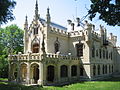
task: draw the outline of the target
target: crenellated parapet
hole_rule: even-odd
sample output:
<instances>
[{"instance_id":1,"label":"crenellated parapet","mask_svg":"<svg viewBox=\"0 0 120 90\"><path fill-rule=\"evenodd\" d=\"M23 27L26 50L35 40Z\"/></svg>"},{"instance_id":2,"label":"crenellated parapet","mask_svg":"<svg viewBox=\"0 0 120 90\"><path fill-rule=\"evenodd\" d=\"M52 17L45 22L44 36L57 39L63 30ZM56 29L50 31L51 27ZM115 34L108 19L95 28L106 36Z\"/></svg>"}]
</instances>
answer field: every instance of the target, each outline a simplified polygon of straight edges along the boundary
<instances>
[{"instance_id":1,"label":"crenellated parapet","mask_svg":"<svg viewBox=\"0 0 120 90\"><path fill-rule=\"evenodd\" d=\"M68 32L64 30L59 29L54 27L50 27L50 31L48 32L52 33L62 35L67 37L68 36Z\"/></svg>"}]
</instances>

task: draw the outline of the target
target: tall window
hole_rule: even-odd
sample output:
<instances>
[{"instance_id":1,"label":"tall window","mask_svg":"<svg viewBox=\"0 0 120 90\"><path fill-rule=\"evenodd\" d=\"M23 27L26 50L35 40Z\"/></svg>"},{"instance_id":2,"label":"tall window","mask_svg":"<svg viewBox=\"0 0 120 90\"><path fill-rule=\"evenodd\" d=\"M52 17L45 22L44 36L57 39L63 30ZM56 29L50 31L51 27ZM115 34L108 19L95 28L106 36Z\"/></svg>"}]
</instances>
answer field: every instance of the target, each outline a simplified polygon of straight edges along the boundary
<instances>
[{"instance_id":1,"label":"tall window","mask_svg":"<svg viewBox=\"0 0 120 90\"><path fill-rule=\"evenodd\" d=\"M38 34L38 27L35 27L34 30L34 35L37 34Z\"/></svg>"},{"instance_id":2,"label":"tall window","mask_svg":"<svg viewBox=\"0 0 120 90\"><path fill-rule=\"evenodd\" d=\"M105 50L103 50L103 59L105 59Z\"/></svg>"},{"instance_id":3,"label":"tall window","mask_svg":"<svg viewBox=\"0 0 120 90\"><path fill-rule=\"evenodd\" d=\"M68 75L68 69L66 65L62 65L60 71L61 78L62 77L67 77Z\"/></svg>"},{"instance_id":4,"label":"tall window","mask_svg":"<svg viewBox=\"0 0 120 90\"><path fill-rule=\"evenodd\" d=\"M103 75L104 73L104 66L103 64L102 71L103 69Z\"/></svg>"},{"instance_id":5,"label":"tall window","mask_svg":"<svg viewBox=\"0 0 120 90\"><path fill-rule=\"evenodd\" d=\"M107 74L107 65L105 65L105 74Z\"/></svg>"},{"instance_id":6,"label":"tall window","mask_svg":"<svg viewBox=\"0 0 120 90\"><path fill-rule=\"evenodd\" d=\"M95 57L95 47L93 45L92 50L92 57Z\"/></svg>"},{"instance_id":7,"label":"tall window","mask_svg":"<svg viewBox=\"0 0 120 90\"><path fill-rule=\"evenodd\" d=\"M96 50L96 55L98 58L98 50Z\"/></svg>"},{"instance_id":8,"label":"tall window","mask_svg":"<svg viewBox=\"0 0 120 90\"><path fill-rule=\"evenodd\" d=\"M106 59L108 59L108 51L106 51Z\"/></svg>"},{"instance_id":9,"label":"tall window","mask_svg":"<svg viewBox=\"0 0 120 90\"><path fill-rule=\"evenodd\" d=\"M33 47L32 52L35 53L39 53L39 45L40 44L37 43L33 44L33 45L32 49Z\"/></svg>"},{"instance_id":10,"label":"tall window","mask_svg":"<svg viewBox=\"0 0 120 90\"><path fill-rule=\"evenodd\" d=\"M77 56L78 57L83 56L83 44L81 43L77 43L79 44L76 44Z\"/></svg>"},{"instance_id":11,"label":"tall window","mask_svg":"<svg viewBox=\"0 0 120 90\"><path fill-rule=\"evenodd\" d=\"M71 68L71 76L77 76L77 66L73 65Z\"/></svg>"},{"instance_id":12,"label":"tall window","mask_svg":"<svg viewBox=\"0 0 120 90\"><path fill-rule=\"evenodd\" d=\"M93 76L97 75L96 74L96 66L94 64L93 69Z\"/></svg>"},{"instance_id":13,"label":"tall window","mask_svg":"<svg viewBox=\"0 0 120 90\"><path fill-rule=\"evenodd\" d=\"M102 57L101 53L102 55L101 50L101 49L99 49L99 55L101 60Z\"/></svg>"},{"instance_id":14,"label":"tall window","mask_svg":"<svg viewBox=\"0 0 120 90\"><path fill-rule=\"evenodd\" d=\"M100 75L100 65L98 65L98 75Z\"/></svg>"},{"instance_id":15,"label":"tall window","mask_svg":"<svg viewBox=\"0 0 120 90\"><path fill-rule=\"evenodd\" d=\"M111 73L111 66L109 64L109 73Z\"/></svg>"}]
</instances>

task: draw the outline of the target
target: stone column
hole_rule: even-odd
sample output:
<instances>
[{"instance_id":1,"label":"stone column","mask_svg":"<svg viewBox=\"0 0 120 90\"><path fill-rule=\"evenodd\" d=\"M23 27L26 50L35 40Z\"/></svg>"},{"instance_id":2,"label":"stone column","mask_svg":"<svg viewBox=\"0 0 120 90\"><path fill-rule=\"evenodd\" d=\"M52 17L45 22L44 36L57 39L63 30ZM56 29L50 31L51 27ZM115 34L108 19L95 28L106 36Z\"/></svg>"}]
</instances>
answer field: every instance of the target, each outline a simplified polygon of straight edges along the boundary
<instances>
[{"instance_id":1,"label":"stone column","mask_svg":"<svg viewBox=\"0 0 120 90\"><path fill-rule=\"evenodd\" d=\"M79 81L80 79L80 68L78 64L77 66L77 77Z\"/></svg>"},{"instance_id":2,"label":"stone column","mask_svg":"<svg viewBox=\"0 0 120 90\"><path fill-rule=\"evenodd\" d=\"M56 75L57 83L60 83L60 78L61 80L60 73L60 66L58 64L57 66L56 69L57 67L56 71Z\"/></svg>"},{"instance_id":3,"label":"stone column","mask_svg":"<svg viewBox=\"0 0 120 90\"><path fill-rule=\"evenodd\" d=\"M43 66L42 62L40 62L39 67L39 77L38 84L43 85Z\"/></svg>"},{"instance_id":4,"label":"stone column","mask_svg":"<svg viewBox=\"0 0 120 90\"><path fill-rule=\"evenodd\" d=\"M27 70L27 79L26 77L27 81L26 79L27 84L30 84L30 63L28 61Z\"/></svg>"},{"instance_id":5,"label":"stone column","mask_svg":"<svg viewBox=\"0 0 120 90\"><path fill-rule=\"evenodd\" d=\"M8 81L11 81L12 80L11 76L12 78L12 74L11 65L9 61L9 66L8 77Z\"/></svg>"},{"instance_id":6,"label":"stone column","mask_svg":"<svg viewBox=\"0 0 120 90\"><path fill-rule=\"evenodd\" d=\"M71 82L71 65L69 65L68 68L68 74L69 82Z\"/></svg>"},{"instance_id":7,"label":"stone column","mask_svg":"<svg viewBox=\"0 0 120 90\"><path fill-rule=\"evenodd\" d=\"M20 83L21 83L21 73L20 68L21 68L18 62L17 67L18 71L17 72L17 82Z\"/></svg>"}]
</instances>

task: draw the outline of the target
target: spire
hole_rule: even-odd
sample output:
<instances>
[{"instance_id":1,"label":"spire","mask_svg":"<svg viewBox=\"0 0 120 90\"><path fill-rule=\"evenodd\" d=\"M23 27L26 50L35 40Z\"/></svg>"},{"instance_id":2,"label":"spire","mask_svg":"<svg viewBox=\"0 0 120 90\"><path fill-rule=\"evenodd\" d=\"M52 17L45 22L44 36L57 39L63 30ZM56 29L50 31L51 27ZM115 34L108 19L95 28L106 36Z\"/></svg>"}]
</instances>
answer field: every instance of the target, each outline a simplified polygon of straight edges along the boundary
<instances>
[{"instance_id":1,"label":"spire","mask_svg":"<svg viewBox=\"0 0 120 90\"><path fill-rule=\"evenodd\" d=\"M25 30L28 29L28 23L27 16L26 14L25 21L24 28Z\"/></svg>"},{"instance_id":2,"label":"spire","mask_svg":"<svg viewBox=\"0 0 120 90\"><path fill-rule=\"evenodd\" d=\"M47 12L46 16L47 20L48 25L51 21L50 13L49 10L50 10L48 6L47 11Z\"/></svg>"},{"instance_id":3,"label":"spire","mask_svg":"<svg viewBox=\"0 0 120 90\"><path fill-rule=\"evenodd\" d=\"M38 20L39 16L38 11L38 1L36 0L35 9L35 20Z\"/></svg>"}]
</instances>

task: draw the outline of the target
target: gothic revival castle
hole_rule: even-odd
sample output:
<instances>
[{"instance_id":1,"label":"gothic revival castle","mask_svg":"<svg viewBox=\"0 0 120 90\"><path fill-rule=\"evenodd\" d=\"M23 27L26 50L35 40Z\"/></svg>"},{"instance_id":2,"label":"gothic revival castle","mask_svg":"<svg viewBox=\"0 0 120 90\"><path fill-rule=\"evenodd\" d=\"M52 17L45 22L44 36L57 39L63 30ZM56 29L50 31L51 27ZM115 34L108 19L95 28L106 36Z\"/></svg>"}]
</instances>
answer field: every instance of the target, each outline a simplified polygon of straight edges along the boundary
<instances>
[{"instance_id":1,"label":"gothic revival castle","mask_svg":"<svg viewBox=\"0 0 120 90\"><path fill-rule=\"evenodd\" d=\"M107 37L107 33L106 29L102 26L100 26L99 33L99 34L95 32L95 27L93 24L89 23L86 20L82 25L79 18L77 18L75 22L68 20L68 27L66 28L60 25L51 22L51 16L50 18L49 7L47 10L46 20L40 18L40 16L38 13L38 5L36 1L35 14L33 21L28 28L28 24L27 17L26 18L24 26L24 54L20 53L20 52L16 55L9 55L9 80L11 81L15 81L22 84L28 84L28 85L32 84L47 85L62 84L75 82L83 80L96 80L105 78L111 76L116 73L120 71L120 65L119 54L120 48L116 46L117 37L115 36L111 33L109 37Z\"/></svg>"}]
</instances>

